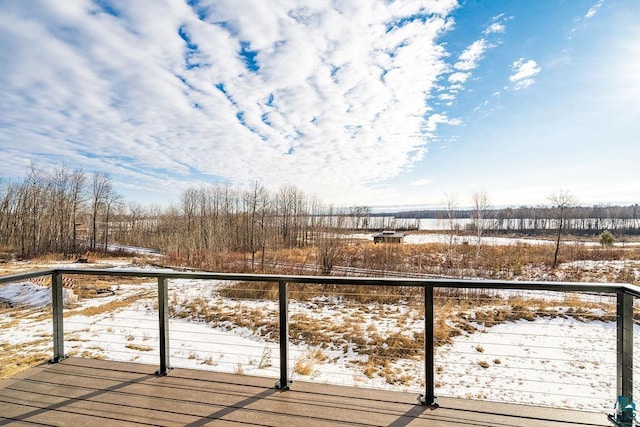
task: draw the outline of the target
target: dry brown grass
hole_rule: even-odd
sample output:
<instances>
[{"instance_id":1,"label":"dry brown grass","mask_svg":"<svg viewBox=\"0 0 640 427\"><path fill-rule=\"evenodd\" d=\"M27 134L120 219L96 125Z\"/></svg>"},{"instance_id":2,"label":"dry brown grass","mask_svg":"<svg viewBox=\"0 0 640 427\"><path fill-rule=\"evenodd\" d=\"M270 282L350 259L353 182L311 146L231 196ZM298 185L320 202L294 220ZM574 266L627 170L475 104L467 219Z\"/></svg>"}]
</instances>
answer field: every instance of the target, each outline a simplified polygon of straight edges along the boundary
<instances>
[{"instance_id":1,"label":"dry brown grass","mask_svg":"<svg viewBox=\"0 0 640 427\"><path fill-rule=\"evenodd\" d=\"M115 311L132 305L144 298L149 298L153 293L145 291L120 300L116 300L100 305L77 310L69 310L65 311L64 316L69 317L76 315L93 316Z\"/></svg>"},{"instance_id":2,"label":"dry brown grass","mask_svg":"<svg viewBox=\"0 0 640 427\"><path fill-rule=\"evenodd\" d=\"M335 297L342 300L346 303L352 302L361 304L374 303L383 303L394 304L414 298L421 298L423 292L421 288L413 287L389 287L379 286L345 285L289 284L288 289L288 295L290 299L300 301L308 301L320 297ZM278 299L278 284L261 282L241 282L223 285L219 291L222 297L234 299L265 300L274 301Z\"/></svg>"},{"instance_id":3,"label":"dry brown grass","mask_svg":"<svg viewBox=\"0 0 640 427\"><path fill-rule=\"evenodd\" d=\"M314 365L313 362L306 360L297 360L295 363L294 368L294 372L297 374L306 376L310 376L313 372Z\"/></svg>"},{"instance_id":4,"label":"dry brown grass","mask_svg":"<svg viewBox=\"0 0 640 427\"><path fill-rule=\"evenodd\" d=\"M278 300L278 283L260 282L241 282L237 283L225 284L219 289L220 295L226 298L237 299L262 300Z\"/></svg>"},{"instance_id":5,"label":"dry brown grass","mask_svg":"<svg viewBox=\"0 0 640 427\"><path fill-rule=\"evenodd\" d=\"M509 279L521 277L533 266L551 272L555 245L532 245L521 243L510 245L483 245L477 258L475 245L456 245L450 246L444 243L438 243L414 245L378 245L368 242L358 242L345 248L342 253L342 257L336 264L353 267L443 275L457 277L461 276L502 279ZM560 262L583 260L640 260L640 247L612 248L570 244L563 244L560 249ZM621 281L611 277L610 281ZM627 283L631 280L621 280ZM572 239L565 236L564 239ZM579 276L574 280L580 280Z\"/></svg>"},{"instance_id":6,"label":"dry brown grass","mask_svg":"<svg viewBox=\"0 0 640 427\"><path fill-rule=\"evenodd\" d=\"M131 344L128 344L124 347L134 350L141 351L145 351L145 352L154 350L153 349L153 347L145 345L141 345L133 343L129 343Z\"/></svg>"},{"instance_id":7,"label":"dry brown grass","mask_svg":"<svg viewBox=\"0 0 640 427\"><path fill-rule=\"evenodd\" d=\"M320 363L324 362L328 360L328 356L319 348L317 348L309 350L307 354L309 359L314 360Z\"/></svg>"},{"instance_id":8,"label":"dry brown grass","mask_svg":"<svg viewBox=\"0 0 640 427\"><path fill-rule=\"evenodd\" d=\"M31 352L27 354L22 354L11 357L4 357L0 358L0 379L9 378L21 372L33 367L41 364L49 360L51 356L50 353L44 352Z\"/></svg>"},{"instance_id":9,"label":"dry brown grass","mask_svg":"<svg viewBox=\"0 0 640 427\"><path fill-rule=\"evenodd\" d=\"M165 253L165 260L168 266L195 268L202 271L208 271L246 273L246 272L265 273L276 272L298 274L302 271L285 267L293 263L304 262L312 248L295 248L286 250L270 251L265 255L265 264L263 269L261 265L261 253L257 252L253 269L251 265L251 254L239 252L217 252L198 249L191 249L183 250L179 253L170 250Z\"/></svg>"},{"instance_id":10,"label":"dry brown grass","mask_svg":"<svg viewBox=\"0 0 640 427\"><path fill-rule=\"evenodd\" d=\"M308 351L299 358L296 361L294 365L294 372L299 375L310 376L314 374L315 370L314 370L316 363L322 363L328 360L328 358L324 352L319 348L315 348Z\"/></svg>"},{"instance_id":11,"label":"dry brown grass","mask_svg":"<svg viewBox=\"0 0 640 427\"><path fill-rule=\"evenodd\" d=\"M109 293L107 291L114 287L133 285L137 285L149 282L151 279L138 277L128 277L92 275L72 275L74 283L74 292L78 297L85 298L91 298Z\"/></svg>"},{"instance_id":12,"label":"dry brown grass","mask_svg":"<svg viewBox=\"0 0 640 427\"><path fill-rule=\"evenodd\" d=\"M407 385L411 383L415 378L415 373L409 373L393 367L389 361L386 361L382 368L379 370L378 375L385 379L388 384L396 385Z\"/></svg>"},{"instance_id":13,"label":"dry brown grass","mask_svg":"<svg viewBox=\"0 0 640 427\"><path fill-rule=\"evenodd\" d=\"M25 316L25 310L21 310L16 308L12 308L4 310L0 313L0 328L5 329L9 329L15 327L20 323L20 319Z\"/></svg>"},{"instance_id":14,"label":"dry brown grass","mask_svg":"<svg viewBox=\"0 0 640 427\"><path fill-rule=\"evenodd\" d=\"M328 321L315 319L304 313L296 313L291 315L289 320L290 336L291 342L295 344L305 343L311 346L325 346L329 343L333 342L335 337L340 342L340 337L352 329L339 325L333 324L333 319Z\"/></svg>"},{"instance_id":15,"label":"dry brown grass","mask_svg":"<svg viewBox=\"0 0 640 427\"><path fill-rule=\"evenodd\" d=\"M279 333L278 316L276 312L270 310L246 306L239 302L234 302L219 300L212 300L201 298L195 298L189 301L177 302L169 306L170 315L173 317L202 322L210 324L212 328L223 327L221 328L244 327L259 335L269 339L276 339Z\"/></svg>"},{"instance_id":16,"label":"dry brown grass","mask_svg":"<svg viewBox=\"0 0 640 427\"><path fill-rule=\"evenodd\" d=\"M598 281L635 283L637 277L628 269L595 272L587 272L580 268L557 270L550 269L553 253L553 245L539 245L517 244L506 246L483 246L479 257L475 256L475 245L458 245L452 250L444 244L404 245L375 245L366 241L346 246L338 263L342 266L443 275L457 277L473 277L495 279L537 279L571 281L592 281L595 273ZM422 289L417 287L379 287L289 284L290 298L304 302L320 296L337 296L345 301L357 303L381 303L398 304L408 300L418 300L422 298ZM597 246L563 245L561 249L561 261L623 259L640 260L640 248L602 248ZM242 283L227 286L222 292L225 297L273 300L277 298L277 284ZM486 290L452 290L438 289L435 296L445 296L458 299L489 300L495 297L495 292ZM282 250L280 255L270 255L287 262L312 261L302 249Z\"/></svg>"},{"instance_id":17,"label":"dry brown grass","mask_svg":"<svg viewBox=\"0 0 640 427\"><path fill-rule=\"evenodd\" d=\"M52 342L50 338L43 338L20 344L4 343L0 344L0 379L8 378L32 367L45 362L51 358L51 352L42 350L42 348Z\"/></svg>"},{"instance_id":18,"label":"dry brown grass","mask_svg":"<svg viewBox=\"0 0 640 427\"><path fill-rule=\"evenodd\" d=\"M615 306L612 302L601 301L603 302L585 300L576 295L572 295L558 300L535 298L526 298L519 296L512 296L500 302L495 301L492 305L478 304L473 308L466 308L456 313L452 313L447 318L450 323L463 330L472 323L486 327L491 327L502 323L523 320L533 321L539 318L571 317L583 321L591 320L610 321L615 321Z\"/></svg>"}]
</instances>

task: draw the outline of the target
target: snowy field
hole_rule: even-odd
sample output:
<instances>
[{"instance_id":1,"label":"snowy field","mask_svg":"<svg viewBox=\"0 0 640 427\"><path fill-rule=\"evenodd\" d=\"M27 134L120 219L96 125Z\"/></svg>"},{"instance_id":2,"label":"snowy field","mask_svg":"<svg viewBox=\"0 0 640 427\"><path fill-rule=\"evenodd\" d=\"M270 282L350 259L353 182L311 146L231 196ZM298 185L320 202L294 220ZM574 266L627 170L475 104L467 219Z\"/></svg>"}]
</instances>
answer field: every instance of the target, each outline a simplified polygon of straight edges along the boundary
<instances>
[{"instance_id":1,"label":"snowy field","mask_svg":"<svg viewBox=\"0 0 640 427\"><path fill-rule=\"evenodd\" d=\"M558 303L545 314L534 318L491 323L476 322L436 350L436 395L572 408L609 412L615 399L616 358L615 323L611 321L611 300L605 298L602 304L609 312L592 306L579 316L569 314L575 309ZM420 393L424 385L423 353L408 352L406 357L388 357L383 364L373 365L369 359L379 343L380 352L389 351L399 337L418 342L423 331L422 314L406 300L394 305L375 303L357 304L332 296L290 301L290 377L295 381L324 382L348 386L384 388ZM221 296L221 282L176 279L169 282L171 366L279 378L279 350L277 339L277 302L266 300L242 300ZM123 279L110 287L113 292L103 297L77 299L70 290L65 296L70 306L65 311L65 353L76 356L154 364L158 364L156 281L132 284ZM14 352L50 351L51 324L50 317L42 312L50 303L50 288L29 282L0 286L0 299L20 308L0 311L0 343L11 343ZM538 298L550 298L542 293ZM636 340L636 355L640 353Z\"/></svg>"},{"instance_id":2,"label":"snowy field","mask_svg":"<svg viewBox=\"0 0 640 427\"><path fill-rule=\"evenodd\" d=\"M403 239L404 244L413 244L417 245L438 243L443 244L469 244L473 245L477 244L477 237L470 235L455 235L432 233L428 233L412 234L410 231ZM539 246L540 245L555 245L556 241L552 239L541 239L517 237L505 237L485 236L481 238L481 245L486 246L496 245L505 246L524 244ZM344 235L344 238L352 239L373 241L373 237L375 233L355 233ZM562 244L590 246L598 247L601 244L597 241L588 241L568 240L563 238ZM635 247L640 246L640 242L613 242L614 247Z\"/></svg>"}]
</instances>

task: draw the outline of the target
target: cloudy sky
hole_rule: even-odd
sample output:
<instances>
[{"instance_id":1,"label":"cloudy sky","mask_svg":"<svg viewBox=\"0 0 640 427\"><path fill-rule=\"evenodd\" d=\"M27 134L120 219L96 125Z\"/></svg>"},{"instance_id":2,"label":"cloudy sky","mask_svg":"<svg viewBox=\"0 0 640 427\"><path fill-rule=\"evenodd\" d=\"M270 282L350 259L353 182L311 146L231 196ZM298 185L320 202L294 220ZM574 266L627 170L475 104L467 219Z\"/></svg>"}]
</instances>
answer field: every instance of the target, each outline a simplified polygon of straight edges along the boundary
<instances>
[{"instance_id":1,"label":"cloudy sky","mask_svg":"<svg viewBox=\"0 0 640 427\"><path fill-rule=\"evenodd\" d=\"M493 205L545 204L550 193L569 190L582 203L634 203L640 200L640 1L634 0L378 0L64 0L2 0L0 12L0 178L20 179L30 162L109 172L117 190L128 199L161 203L172 202L183 188L217 182L242 188L255 179L273 190L289 183L334 205L441 205L446 195L455 194L464 206L474 190L486 190Z\"/></svg>"}]
</instances>

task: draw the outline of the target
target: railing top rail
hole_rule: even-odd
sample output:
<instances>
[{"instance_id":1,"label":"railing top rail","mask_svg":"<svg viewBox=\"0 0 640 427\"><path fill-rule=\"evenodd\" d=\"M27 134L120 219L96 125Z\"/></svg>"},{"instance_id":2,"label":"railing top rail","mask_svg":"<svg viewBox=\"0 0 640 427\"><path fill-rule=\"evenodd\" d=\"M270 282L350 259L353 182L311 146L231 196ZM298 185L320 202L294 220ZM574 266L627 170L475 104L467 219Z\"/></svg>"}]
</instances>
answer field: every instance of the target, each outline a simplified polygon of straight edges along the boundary
<instances>
[{"instance_id":1,"label":"railing top rail","mask_svg":"<svg viewBox=\"0 0 640 427\"><path fill-rule=\"evenodd\" d=\"M330 276L286 275L238 273L184 272L162 270L93 269L77 268L58 268L0 277L0 284L24 280L49 274L90 275L116 276L123 277L138 277L178 279L186 279L269 282L276 283L280 282L313 284L350 285L377 286L409 286L438 288L532 290L567 292L588 292L611 293L624 292L640 298L640 287L631 284L609 283L522 281L464 279L402 278L382 278Z\"/></svg>"},{"instance_id":2,"label":"railing top rail","mask_svg":"<svg viewBox=\"0 0 640 427\"><path fill-rule=\"evenodd\" d=\"M53 269L48 269L46 270L39 270L31 272L21 273L3 276L0 276L0 284L9 283L22 280L27 280L33 278L40 277L53 274L56 271Z\"/></svg>"}]
</instances>

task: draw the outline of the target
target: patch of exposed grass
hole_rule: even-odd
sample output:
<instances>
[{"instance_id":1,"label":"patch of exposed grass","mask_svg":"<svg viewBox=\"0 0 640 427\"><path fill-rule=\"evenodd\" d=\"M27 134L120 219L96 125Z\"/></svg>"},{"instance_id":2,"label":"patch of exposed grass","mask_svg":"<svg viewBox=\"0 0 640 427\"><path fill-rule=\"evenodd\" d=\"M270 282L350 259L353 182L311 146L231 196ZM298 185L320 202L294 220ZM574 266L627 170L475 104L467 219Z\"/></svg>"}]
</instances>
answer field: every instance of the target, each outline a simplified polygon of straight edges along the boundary
<instances>
[{"instance_id":1,"label":"patch of exposed grass","mask_svg":"<svg viewBox=\"0 0 640 427\"><path fill-rule=\"evenodd\" d=\"M141 345L133 343L130 343L125 346L125 347L133 350L143 351L147 352L148 351L152 351L153 349L153 347L144 345Z\"/></svg>"},{"instance_id":2,"label":"patch of exposed grass","mask_svg":"<svg viewBox=\"0 0 640 427\"><path fill-rule=\"evenodd\" d=\"M373 342L368 351L370 361L379 364L384 364L390 361L394 361L400 359L410 359L414 358L422 353L424 349L424 332L407 334L400 331L393 331L384 337L376 335Z\"/></svg>"},{"instance_id":3,"label":"patch of exposed grass","mask_svg":"<svg viewBox=\"0 0 640 427\"><path fill-rule=\"evenodd\" d=\"M294 366L294 372L297 374L306 376L310 376L313 372L313 368L314 366L312 362L307 360L297 360Z\"/></svg>"},{"instance_id":4,"label":"patch of exposed grass","mask_svg":"<svg viewBox=\"0 0 640 427\"><path fill-rule=\"evenodd\" d=\"M4 329L8 329L13 328L19 325L20 321L19 318L11 317L9 317L5 319L2 319L2 321L0 324L0 328Z\"/></svg>"},{"instance_id":5,"label":"patch of exposed grass","mask_svg":"<svg viewBox=\"0 0 640 427\"><path fill-rule=\"evenodd\" d=\"M42 350L42 347L52 342L50 338L45 338L19 344L5 343L1 343L0 362L0 379L12 377L18 373L45 362L51 358L51 353Z\"/></svg>"},{"instance_id":6,"label":"patch of exposed grass","mask_svg":"<svg viewBox=\"0 0 640 427\"><path fill-rule=\"evenodd\" d=\"M332 321L327 322L313 318L304 313L294 313L289 320L291 342L295 344L305 343L311 346L321 346L331 342L335 339L339 340L340 331L335 329L339 326L331 323Z\"/></svg>"},{"instance_id":7,"label":"patch of exposed grass","mask_svg":"<svg viewBox=\"0 0 640 427\"><path fill-rule=\"evenodd\" d=\"M278 299L278 283L262 282L239 282L241 283L225 284L219 289L220 295L226 298L235 299L262 300L270 300L274 301Z\"/></svg>"},{"instance_id":8,"label":"patch of exposed grass","mask_svg":"<svg viewBox=\"0 0 640 427\"><path fill-rule=\"evenodd\" d=\"M321 363L329 359L321 350L316 348L310 350L305 354L300 357L294 364L294 372L300 375L309 376L314 375L314 368L316 363Z\"/></svg>"},{"instance_id":9,"label":"patch of exposed grass","mask_svg":"<svg viewBox=\"0 0 640 427\"><path fill-rule=\"evenodd\" d=\"M0 379L9 378L21 372L45 362L51 358L51 354L44 352L36 352L34 353L22 354L7 358L3 356L0 360Z\"/></svg>"},{"instance_id":10,"label":"patch of exposed grass","mask_svg":"<svg viewBox=\"0 0 640 427\"><path fill-rule=\"evenodd\" d=\"M387 361L383 367L379 372L379 374L388 384L397 385L407 385L411 383L414 379L414 375L406 372L403 372L399 369L393 367L390 362Z\"/></svg>"},{"instance_id":11,"label":"patch of exposed grass","mask_svg":"<svg viewBox=\"0 0 640 427\"><path fill-rule=\"evenodd\" d=\"M120 300L116 300L97 306L88 307L78 310L69 310L64 313L65 317L76 315L89 316L95 316L97 315L115 311L119 309L125 308L143 299L149 297L153 294L145 291L125 298Z\"/></svg>"}]
</instances>

